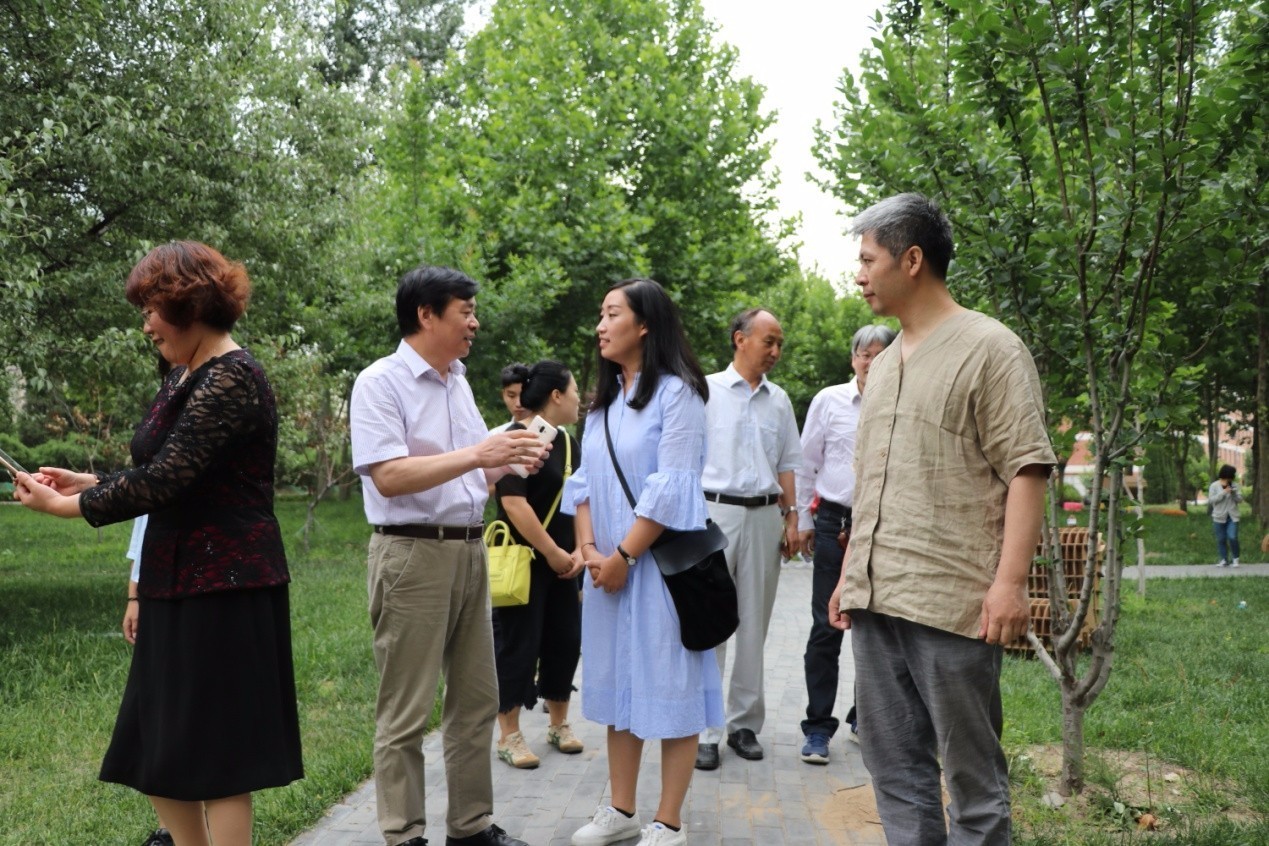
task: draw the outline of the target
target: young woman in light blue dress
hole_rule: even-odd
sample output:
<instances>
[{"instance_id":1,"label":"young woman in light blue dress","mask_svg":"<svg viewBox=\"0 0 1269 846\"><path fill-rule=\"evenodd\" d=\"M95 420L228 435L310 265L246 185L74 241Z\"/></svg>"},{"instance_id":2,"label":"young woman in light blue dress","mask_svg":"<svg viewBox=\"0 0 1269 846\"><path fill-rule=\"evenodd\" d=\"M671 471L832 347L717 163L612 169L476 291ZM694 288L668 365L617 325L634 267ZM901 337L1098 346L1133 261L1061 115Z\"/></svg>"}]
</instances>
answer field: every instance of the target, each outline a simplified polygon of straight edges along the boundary
<instances>
[{"instance_id":1,"label":"young woman in light blue dress","mask_svg":"<svg viewBox=\"0 0 1269 846\"><path fill-rule=\"evenodd\" d=\"M723 721L721 682L713 650L691 652L681 645L677 612L649 549L664 529L703 529L708 518L701 482L705 451L707 385L703 373L688 344L676 307L659 284L646 278L619 282L604 297L598 328L597 395L585 422L581 466L564 487L564 509L576 512L575 534L587 571L583 602L581 710L587 719L607 725L612 805L599 807L592 821L573 835L573 846L601 846L641 834L640 846L676 846L687 843L680 814L693 772L699 731ZM636 794L642 747L646 739L661 739L661 793L654 821L643 828L637 813ZM633 511L614 470L605 435L605 419L623 473L637 502Z\"/></svg>"}]
</instances>

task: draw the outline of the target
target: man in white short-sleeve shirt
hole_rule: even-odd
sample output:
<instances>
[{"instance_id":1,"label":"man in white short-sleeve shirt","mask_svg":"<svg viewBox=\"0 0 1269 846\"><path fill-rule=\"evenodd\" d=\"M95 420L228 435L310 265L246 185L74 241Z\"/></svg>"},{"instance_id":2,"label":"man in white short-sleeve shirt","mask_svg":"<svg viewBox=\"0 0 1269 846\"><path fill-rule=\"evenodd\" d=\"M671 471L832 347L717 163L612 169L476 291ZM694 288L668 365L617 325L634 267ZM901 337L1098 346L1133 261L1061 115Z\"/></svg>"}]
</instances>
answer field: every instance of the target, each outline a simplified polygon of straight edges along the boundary
<instances>
[{"instance_id":1,"label":"man in white short-sleeve shirt","mask_svg":"<svg viewBox=\"0 0 1269 846\"><path fill-rule=\"evenodd\" d=\"M742 759L759 760L765 754L757 738L765 719L763 652L779 578L781 555L793 553L797 544L794 475L802 456L794 412L786 392L765 377L780 359L785 336L776 317L764 309L752 309L739 314L731 323L730 338L734 354L732 364L724 371L708 375L709 399L707 406L707 455L702 480L710 516L728 537L727 560L738 591L740 624L732 639L733 667L726 700L726 742ZM698 746L697 769L717 769L723 727L709 727ZM715 648L721 674L725 666L728 642Z\"/></svg>"}]
</instances>

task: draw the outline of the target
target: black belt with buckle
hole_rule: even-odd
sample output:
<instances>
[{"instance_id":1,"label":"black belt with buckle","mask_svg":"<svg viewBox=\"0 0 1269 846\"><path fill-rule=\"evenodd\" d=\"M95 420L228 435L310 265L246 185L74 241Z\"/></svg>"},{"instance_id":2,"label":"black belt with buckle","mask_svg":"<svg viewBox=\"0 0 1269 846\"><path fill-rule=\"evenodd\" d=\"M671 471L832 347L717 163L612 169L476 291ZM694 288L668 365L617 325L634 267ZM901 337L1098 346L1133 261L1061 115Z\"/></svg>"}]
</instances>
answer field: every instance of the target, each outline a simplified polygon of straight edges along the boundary
<instances>
[{"instance_id":1,"label":"black belt with buckle","mask_svg":"<svg viewBox=\"0 0 1269 846\"><path fill-rule=\"evenodd\" d=\"M731 505L752 508L772 505L777 503L779 499L779 494L772 494L743 497L709 491L705 491L704 495L707 500L721 504Z\"/></svg>"},{"instance_id":2,"label":"black belt with buckle","mask_svg":"<svg viewBox=\"0 0 1269 846\"><path fill-rule=\"evenodd\" d=\"M438 540L442 541L451 540L473 541L482 540L484 528L483 523L467 526L453 526L428 524L378 525L374 526L374 532L379 534L401 536L417 539Z\"/></svg>"}]
</instances>

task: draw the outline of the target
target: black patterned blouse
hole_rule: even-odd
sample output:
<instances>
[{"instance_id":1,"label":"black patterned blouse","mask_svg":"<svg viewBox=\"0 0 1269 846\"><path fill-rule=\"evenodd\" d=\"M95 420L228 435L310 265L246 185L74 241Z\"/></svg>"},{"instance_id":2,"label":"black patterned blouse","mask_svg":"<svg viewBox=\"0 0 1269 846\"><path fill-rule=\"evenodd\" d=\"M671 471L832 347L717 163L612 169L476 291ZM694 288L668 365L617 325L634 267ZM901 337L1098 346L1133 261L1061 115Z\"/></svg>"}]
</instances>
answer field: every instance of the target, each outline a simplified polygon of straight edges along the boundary
<instances>
[{"instance_id":1,"label":"black patterned blouse","mask_svg":"<svg viewBox=\"0 0 1269 846\"><path fill-rule=\"evenodd\" d=\"M273 482L277 443L277 414L275 396L259 364L243 349L212 359L181 381L187 369L179 366L168 375L130 444L135 469L102 476L97 485L80 494L82 516L94 527L150 514L142 548L139 593L147 599L171 599L229 590L266 587L290 581L279 527L273 512Z\"/></svg>"}]
</instances>

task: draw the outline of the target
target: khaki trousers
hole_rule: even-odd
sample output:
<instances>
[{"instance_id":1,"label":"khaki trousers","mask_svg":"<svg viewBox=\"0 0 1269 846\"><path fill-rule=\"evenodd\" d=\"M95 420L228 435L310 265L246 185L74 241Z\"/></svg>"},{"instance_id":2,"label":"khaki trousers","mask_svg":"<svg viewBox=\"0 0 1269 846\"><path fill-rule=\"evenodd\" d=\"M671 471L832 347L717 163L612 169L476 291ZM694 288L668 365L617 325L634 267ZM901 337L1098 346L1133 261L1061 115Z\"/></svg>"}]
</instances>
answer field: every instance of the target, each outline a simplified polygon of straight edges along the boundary
<instances>
[{"instance_id":1,"label":"khaki trousers","mask_svg":"<svg viewBox=\"0 0 1269 846\"><path fill-rule=\"evenodd\" d=\"M780 547L784 525L777 504L753 508L707 502L708 514L729 539L725 553L729 569L736 584L739 608L739 627L731 639L714 648L721 678L723 674L729 647L734 657L726 704L726 733L730 734L746 728L760 734L765 720L764 668L764 650L780 576ZM701 743L721 743L725 727L710 727L702 734Z\"/></svg>"},{"instance_id":2,"label":"khaki trousers","mask_svg":"<svg viewBox=\"0 0 1269 846\"><path fill-rule=\"evenodd\" d=\"M447 835L466 838L489 827L492 808L491 741L498 703L485 546L482 542L421 540L375 533L369 544L368 571L369 610L374 633L373 651L380 676L374 749L378 819L385 841L392 846L423 834L425 823L424 757L421 746L442 672L446 682L441 728L448 790Z\"/></svg>"}]
</instances>

